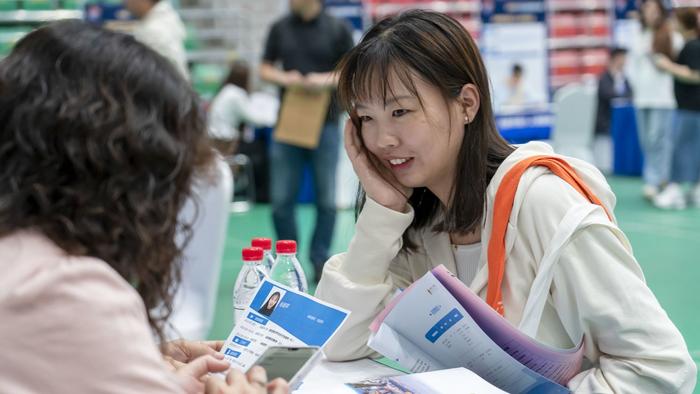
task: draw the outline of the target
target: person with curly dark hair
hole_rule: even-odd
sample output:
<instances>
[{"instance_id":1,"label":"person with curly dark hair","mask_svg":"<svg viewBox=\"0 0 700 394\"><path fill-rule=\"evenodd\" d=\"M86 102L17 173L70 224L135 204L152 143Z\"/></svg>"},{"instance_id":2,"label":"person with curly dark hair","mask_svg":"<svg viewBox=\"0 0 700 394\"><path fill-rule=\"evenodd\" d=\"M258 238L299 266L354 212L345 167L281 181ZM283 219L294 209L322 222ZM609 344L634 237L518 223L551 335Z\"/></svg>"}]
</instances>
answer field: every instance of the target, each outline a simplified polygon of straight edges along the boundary
<instances>
[{"instance_id":1,"label":"person with curly dark hair","mask_svg":"<svg viewBox=\"0 0 700 394\"><path fill-rule=\"evenodd\" d=\"M191 225L177 218L184 201L189 198L193 179L209 176L213 158L198 97L170 62L127 35L106 31L78 21L63 21L40 28L19 41L10 55L0 62L0 273L0 380L3 392L139 393L260 392L287 392L286 382L267 383L262 369L255 369L246 376L232 371L225 380L206 377L208 372L225 371L229 366L216 351L222 343L178 342L162 343L159 352L152 335L163 339L164 323L170 313L174 291L179 280L179 263L185 243L176 241L176 233L191 234Z\"/></svg>"}]
</instances>

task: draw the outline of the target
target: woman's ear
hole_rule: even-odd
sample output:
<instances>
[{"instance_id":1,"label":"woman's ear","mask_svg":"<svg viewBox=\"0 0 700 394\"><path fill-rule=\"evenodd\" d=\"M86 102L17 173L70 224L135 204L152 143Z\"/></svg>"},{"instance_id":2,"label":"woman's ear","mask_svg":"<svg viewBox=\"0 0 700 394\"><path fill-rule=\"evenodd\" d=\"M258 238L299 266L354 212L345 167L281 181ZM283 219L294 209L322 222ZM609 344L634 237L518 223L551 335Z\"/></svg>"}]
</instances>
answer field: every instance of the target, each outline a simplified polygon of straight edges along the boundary
<instances>
[{"instance_id":1,"label":"woman's ear","mask_svg":"<svg viewBox=\"0 0 700 394\"><path fill-rule=\"evenodd\" d=\"M465 124L471 123L474 119L480 108L480 94L475 84L465 84L460 91L458 98L461 108L461 115L463 118Z\"/></svg>"}]
</instances>

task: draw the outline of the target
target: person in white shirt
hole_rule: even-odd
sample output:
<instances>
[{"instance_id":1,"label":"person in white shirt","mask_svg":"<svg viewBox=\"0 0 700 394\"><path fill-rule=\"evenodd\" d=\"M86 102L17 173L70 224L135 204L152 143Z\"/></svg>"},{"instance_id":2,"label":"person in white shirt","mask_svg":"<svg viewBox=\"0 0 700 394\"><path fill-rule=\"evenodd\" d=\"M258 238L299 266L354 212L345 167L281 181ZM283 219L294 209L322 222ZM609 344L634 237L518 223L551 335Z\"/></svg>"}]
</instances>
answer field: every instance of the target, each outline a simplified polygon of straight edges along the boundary
<instances>
[{"instance_id":1,"label":"person in white shirt","mask_svg":"<svg viewBox=\"0 0 700 394\"><path fill-rule=\"evenodd\" d=\"M644 184L642 195L651 201L658 193L660 189L669 179L670 172L672 143L671 136L673 111L676 107L673 91L673 78L654 63L655 54L661 54L673 60L683 45L683 38L671 28L668 12L661 0L643 0L641 7L641 18L642 32L631 48L629 54L630 59L629 78L634 93L633 102L635 106L639 139L644 156L643 176Z\"/></svg>"},{"instance_id":2,"label":"person in white shirt","mask_svg":"<svg viewBox=\"0 0 700 394\"><path fill-rule=\"evenodd\" d=\"M585 161L556 155L548 145L537 141L514 149L503 140L495 126L488 76L477 45L458 21L439 13L411 10L374 26L339 65L339 99L351 117L345 128L345 148L362 187L355 234L346 252L332 257L326 264L315 296L352 311L347 321L323 351L332 360L350 360L375 354L367 345L370 323L391 299L397 288L405 288L431 269L443 264L514 326L533 315L523 313L530 292L545 255L559 255L547 273L552 275L547 299L532 331L537 340L554 347L571 348L584 341L583 369L567 383L575 393L692 393L698 372L682 336L644 282L643 274L614 216L615 197L602 174ZM563 245L553 241L570 230Z\"/></svg>"},{"instance_id":3,"label":"person in white shirt","mask_svg":"<svg viewBox=\"0 0 700 394\"><path fill-rule=\"evenodd\" d=\"M674 118L673 147L670 182L666 187L653 201L655 206L662 209L685 209L689 204L700 208L700 28L697 9L693 7L675 9L676 27L686 41L685 45L674 62L667 58L658 55L656 62L658 67L668 72L674 79L674 92L678 106ZM691 188L687 196L683 188L684 184L688 184Z\"/></svg>"},{"instance_id":4,"label":"person in white shirt","mask_svg":"<svg viewBox=\"0 0 700 394\"><path fill-rule=\"evenodd\" d=\"M170 60L183 77L189 79L186 54L184 44L186 33L185 27L179 15L167 0L124 0L125 8L139 20L132 33L136 39L147 45L161 55Z\"/></svg>"},{"instance_id":5,"label":"person in white shirt","mask_svg":"<svg viewBox=\"0 0 700 394\"><path fill-rule=\"evenodd\" d=\"M209 133L217 147L225 156L235 153L239 138L239 128L243 122L255 126L273 126L276 120L276 112L256 109L249 95L250 87L249 67L242 61L237 61L232 64L229 72L220 89L211 103L208 111Z\"/></svg>"}]
</instances>

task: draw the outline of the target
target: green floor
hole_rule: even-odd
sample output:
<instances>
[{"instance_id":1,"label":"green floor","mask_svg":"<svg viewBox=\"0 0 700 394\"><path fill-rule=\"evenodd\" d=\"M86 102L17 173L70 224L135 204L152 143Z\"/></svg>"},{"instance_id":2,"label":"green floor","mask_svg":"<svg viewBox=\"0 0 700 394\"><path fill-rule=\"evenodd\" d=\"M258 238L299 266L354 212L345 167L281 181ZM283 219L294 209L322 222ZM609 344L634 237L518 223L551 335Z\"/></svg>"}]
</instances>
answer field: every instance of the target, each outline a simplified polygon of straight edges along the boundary
<instances>
[{"instance_id":1,"label":"green floor","mask_svg":"<svg viewBox=\"0 0 700 394\"><path fill-rule=\"evenodd\" d=\"M679 212L660 211L650 206L640 195L641 183L637 178L609 178L610 182L618 198L616 215L621 226L631 241L636 256L644 271L648 284L684 336L695 362L700 364L700 315L697 303L700 299L699 281L700 273L700 208ZM225 338L232 329L232 289L240 264L240 249L248 245L250 239L257 236L274 236L269 207L263 205L241 214L232 214L230 219L228 240L224 257L216 313L211 338ZM350 210L339 212L336 228L336 233L332 248L333 253L345 250L353 233L354 213ZM315 214L311 206L302 206L298 212L302 248L308 244ZM302 252L301 258L305 269L310 269L307 263L309 256Z\"/></svg>"}]
</instances>

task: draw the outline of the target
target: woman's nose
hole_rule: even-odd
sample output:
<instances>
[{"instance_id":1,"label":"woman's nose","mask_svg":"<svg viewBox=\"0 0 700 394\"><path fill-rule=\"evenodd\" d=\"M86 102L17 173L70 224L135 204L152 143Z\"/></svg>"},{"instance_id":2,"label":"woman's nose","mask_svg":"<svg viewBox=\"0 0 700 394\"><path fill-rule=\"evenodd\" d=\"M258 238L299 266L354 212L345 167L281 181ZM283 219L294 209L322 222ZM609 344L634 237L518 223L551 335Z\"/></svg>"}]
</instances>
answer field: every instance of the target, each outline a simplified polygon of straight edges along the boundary
<instances>
[{"instance_id":1,"label":"woman's nose","mask_svg":"<svg viewBox=\"0 0 700 394\"><path fill-rule=\"evenodd\" d=\"M398 147L400 143L399 139L394 131L388 129L386 130L381 130L378 137L377 142L378 148L385 149L394 148Z\"/></svg>"}]
</instances>

